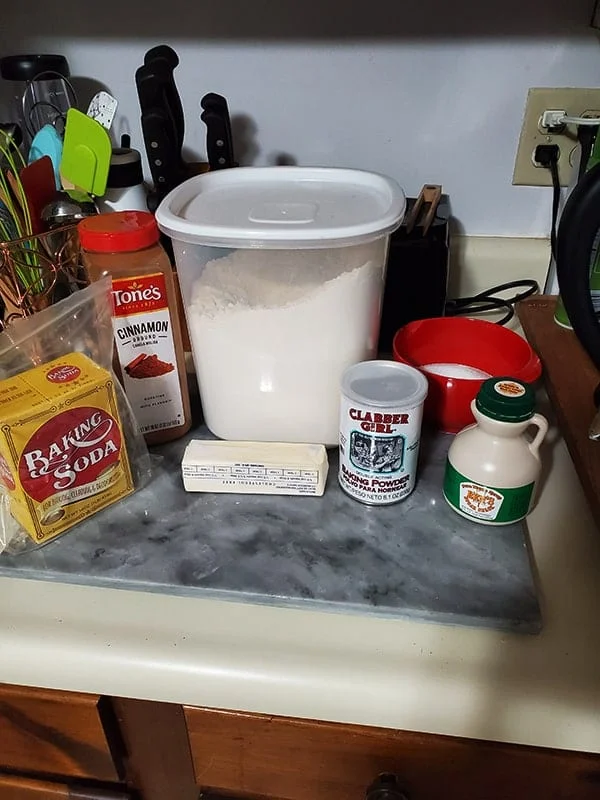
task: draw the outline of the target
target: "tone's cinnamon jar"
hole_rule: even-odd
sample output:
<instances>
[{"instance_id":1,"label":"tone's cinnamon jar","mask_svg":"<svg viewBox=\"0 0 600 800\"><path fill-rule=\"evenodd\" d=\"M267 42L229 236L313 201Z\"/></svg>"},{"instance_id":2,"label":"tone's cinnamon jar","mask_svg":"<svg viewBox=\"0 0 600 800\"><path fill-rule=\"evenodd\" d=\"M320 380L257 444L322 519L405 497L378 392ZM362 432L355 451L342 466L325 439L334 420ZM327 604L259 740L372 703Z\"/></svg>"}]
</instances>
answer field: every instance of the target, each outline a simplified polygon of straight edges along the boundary
<instances>
[{"instance_id":1,"label":"tone's cinnamon jar","mask_svg":"<svg viewBox=\"0 0 600 800\"><path fill-rule=\"evenodd\" d=\"M138 211L123 211L102 214L84 219L78 226L85 264L90 281L94 281L108 275L112 277L113 317L115 348L124 388L147 444L160 444L180 437L189 430L191 423L189 393L176 294L171 266L167 255L159 243L159 231L152 213Z\"/></svg>"}]
</instances>

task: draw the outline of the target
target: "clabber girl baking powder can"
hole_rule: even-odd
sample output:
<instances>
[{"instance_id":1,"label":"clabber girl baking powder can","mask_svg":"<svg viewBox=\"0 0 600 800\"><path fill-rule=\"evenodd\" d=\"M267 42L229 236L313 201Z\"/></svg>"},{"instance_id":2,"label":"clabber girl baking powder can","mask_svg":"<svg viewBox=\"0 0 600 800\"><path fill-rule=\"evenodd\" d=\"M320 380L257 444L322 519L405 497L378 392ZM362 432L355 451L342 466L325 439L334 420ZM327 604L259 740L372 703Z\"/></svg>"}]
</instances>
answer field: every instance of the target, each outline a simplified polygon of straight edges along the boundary
<instances>
[{"instance_id":1,"label":"clabber girl baking powder can","mask_svg":"<svg viewBox=\"0 0 600 800\"><path fill-rule=\"evenodd\" d=\"M428 390L428 381L420 371L410 366L392 361L377 360L361 362L348 368L342 376L341 390L339 483L345 492L358 501L372 505L386 505L403 500L410 494L415 485L424 401Z\"/></svg>"}]
</instances>

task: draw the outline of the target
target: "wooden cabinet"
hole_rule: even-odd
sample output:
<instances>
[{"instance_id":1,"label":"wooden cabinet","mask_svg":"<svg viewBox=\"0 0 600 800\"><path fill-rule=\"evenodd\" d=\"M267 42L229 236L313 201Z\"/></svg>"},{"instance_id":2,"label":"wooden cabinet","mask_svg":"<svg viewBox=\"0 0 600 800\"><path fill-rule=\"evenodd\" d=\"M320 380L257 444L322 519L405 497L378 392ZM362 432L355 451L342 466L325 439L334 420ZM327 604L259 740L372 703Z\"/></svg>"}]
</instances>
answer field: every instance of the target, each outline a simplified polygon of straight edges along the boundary
<instances>
[{"instance_id":1,"label":"wooden cabinet","mask_svg":"<svg viewBox=\"0 0 600 800\"><path fill-rule=\"evenodd\" d=\"M110 700L99 696L15 686L0 685L0 800L133 800L124 781L124 770L122 765L123 745Z\"/></svg>"},{"instance_id":2,"label":"wooden cabinet","mask_svg":"<svg viewBox=\"0 0 600 800\"><path fill-rule=\"evenodd\" d=\"M34 780L20 777L8 776L0 776L0 799L5 800L68 800L68 787L64 784L56 784L45 781Z\"/></svg>"},{"instance_id":3,"label":"wooden cabinet","mask_svg":"<svg viewBox=\"0 0 600 800\"><path fill-rule=\"evenodd\" d=\"M0 776L0 800L131 800L131 795L104 789L88 788L81 788L65 784L13 776Z\"/></svg>"},{"instance_id":4,"label":"wooden cabinet","mask_svg":"<svg viewBox=\"0 0 600 800\"><path fill-rule=\"evenodd\" d=\"M600 796L600 758L590 755L367 727L185 707L185 714L196 783L200 788L218 793L295 800L363 800L366 789L379 773L389 772L398 774L404 792L412 800L495 800L539 798L545 800L597 800Z\"/></svg>"},{"instance_id":5,"label":"wooden cabinet","mask_svg":"<svg viewBox=\"0 0 600 800\"><path fill-rule=\"evenodd\" d=\"M0 767L17 772L49 773L62 776L112 782L119 782L118 754L110 749L116 750L116 732L111 730L111 743L109 737L111 710L109 701L98 696L2 685L0 691Z\"/></svg>"},{"instance_id":6,"label":"wooden cabinet","mask_svg":"<svg viewBox=\"0 0 600 800\"><path fill-rule=\"evenodd\" d=\"M192 707L164 703L0 686L0 800L195 800L202 796L222 800L229 797L281 800L364 800L367 787L383 772L398 774L400 788L408 800L595 800L600 797L600 756L455 738L402 731ZM376 800L393 800L380 795Z\"/></svg>"}]
</instances>

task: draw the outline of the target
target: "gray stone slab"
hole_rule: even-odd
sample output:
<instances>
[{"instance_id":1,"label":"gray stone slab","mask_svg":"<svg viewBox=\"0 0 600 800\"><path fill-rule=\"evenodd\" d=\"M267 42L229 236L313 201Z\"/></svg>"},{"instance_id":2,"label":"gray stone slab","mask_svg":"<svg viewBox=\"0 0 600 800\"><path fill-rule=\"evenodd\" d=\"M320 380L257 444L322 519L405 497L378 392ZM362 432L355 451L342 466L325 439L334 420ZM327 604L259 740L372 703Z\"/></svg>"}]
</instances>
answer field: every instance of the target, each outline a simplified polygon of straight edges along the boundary
<instances>
[{"instance_id":1,"label":"gray stone slab","mask_svg":"<svg viewBox=\"0 0 600 800\"><path fill-rule=\"evenodd\" d=\"M533 633L541 629L541 617L529 560L526 526L490 527L471 523L453 512L444 501L441 490L445 456L452 437L441 434L423 439L418 487L405 502L385 507L367 507L346 496L337 484L337 453L330 451L330 471L325 495L321 498L184 493L179 467L187 438L158 449L163 456L154 479L145 489L104 511L39 550L17 556L0 555L0 575L229 600L398 617ZM211 438L205 427L193 433L196 438Z\"/></svg>"}]
</instances>

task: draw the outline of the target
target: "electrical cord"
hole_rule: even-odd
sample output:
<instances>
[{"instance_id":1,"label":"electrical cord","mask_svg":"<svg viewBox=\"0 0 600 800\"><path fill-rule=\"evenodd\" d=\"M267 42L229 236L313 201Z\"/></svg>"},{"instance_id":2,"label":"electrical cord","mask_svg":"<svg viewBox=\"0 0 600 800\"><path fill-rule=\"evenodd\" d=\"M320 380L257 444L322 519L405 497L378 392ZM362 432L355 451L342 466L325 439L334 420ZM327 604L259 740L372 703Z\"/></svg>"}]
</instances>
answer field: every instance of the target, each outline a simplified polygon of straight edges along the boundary
<instances>
[{"instance_id":1,"label":"electrical cord","mask_svg":"<svg viewBox=\"0 0 600 800\"><path fill-rule=\"evenodd\" d=\"M557 226L559 213L561 193L560 180L558 169L558 158L552 160L549 167L551 175L553 188L551 226L550 238L551 244L551 253L555 256L557 244Z\"/></svg>"},{"instance_id":2,"label":"electrical cord","mask_svg":"<svg viewBox=\"0 0 600 800\"><path fill-rule=\"evenodd\" d=\"M560 179L558 171L558 162L560 155L560 150L558 145L553 144L537 145L534 154L534 161L549 170L551 175L553 191L552 206L552 212L550 238L552 255L556 260L556 236L561 194Z\"/></svg>"},{"instance_id":3,"label":"electrical cord","mask_svg":"<svg viewBox=\"0 0 600 800\"><path fill-rule=\"evenodd\" d=\"M470 297L450 299L446 301L445 312L447 316L470 315L506 309L506 314L495 324L506 325L514 316L516 303L540 292L536 280L524 279L500 284ZM558 168L560 153L558 144L537 145L534 155L535 162L549 170L551 175L553 192L551 230L550 237L552 254L556 261L557 248L557 229L561 195L560 178ZM580 179L585 172L599 128L597 119L593 120L586 118L565 118L561 121L578 124L578 137L581 148L581 158L579 174ZM498 297L499 293L513 289L518 289L523 287L524 291L518 292L506 298Z\"/></svg>"},{"instance_id":4,"label":"electrical cord","mask_svg":"<svg viewBox=\"0 0 600 800\"><path fill-rule=\"evenodd\" d=\"M578 173L578 182L583 177L588 167L588 163L591 156L594 144L598 131L598 125L592 126L587 126L579 125L577 128L577 136L580 146L580 159Z\"/></svg>"},{"instance_id":5,"label":"electrical cord","mask_svg":"<svg viewBox=\"0 0 600 800\"><path fill-rule=\"evenodd\" d=\"M579 126L598 126L598 117L590 117L574 116L564 115L559 118L559 124L573 124Z\"/></svg>"},{"instance_id":6,"label":"electrical cord","mask_svg":"<svg viewBox=\"0 0 600 800\"><path fill-rule=\"evenodd\" d=\"M505 325L512 319L515 313L514 307L518 302L539 292L539 285L535 280L523 279L508 282L498 285L472 296L447 300L445 310L447 316L470 315L505 309L506 313L496 324ZM524 291L515 293L507 298L502 298L497 296L500 292L525 287Z\"/></svg>"},{"instance_id":7,"label":"electrical cord","mask_svg":"<svg viewBox=\"0 0 600 800\"><path fill-rule=\"evenodd\" d=\"M553 110L547 109L542 114L540 120L541 127L549 132L560 132L567 125L598 127L598 117L593 117L569 115L565 110Z\"/></svg>"}]
</instances>

